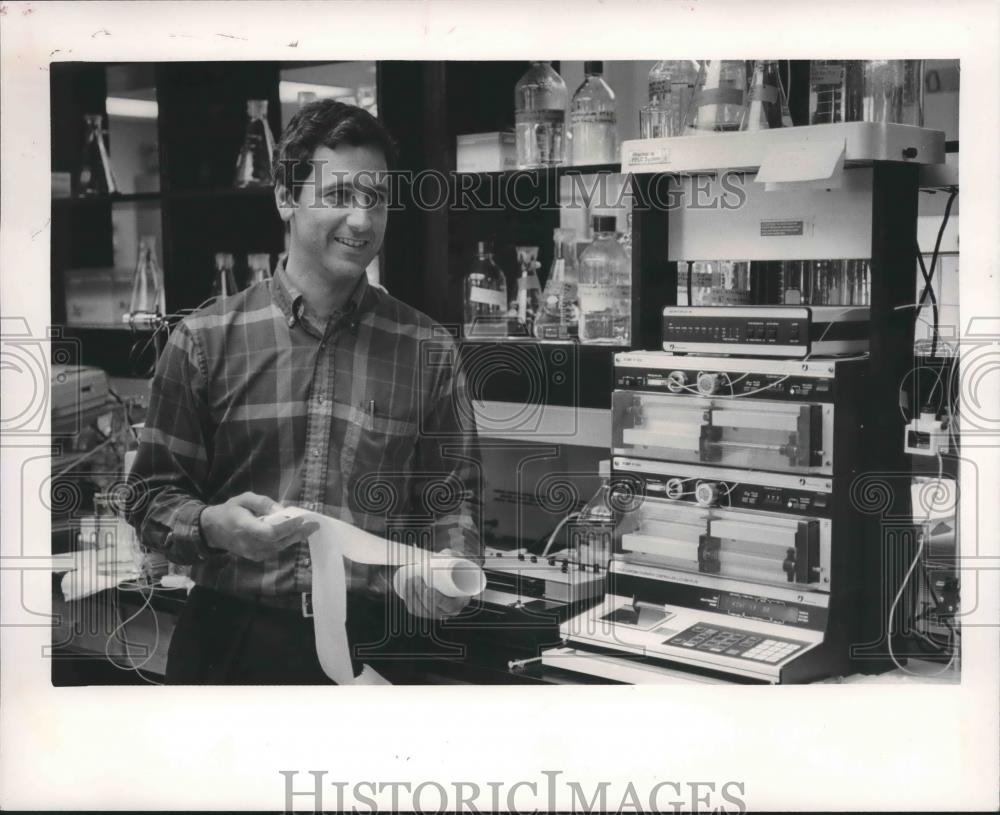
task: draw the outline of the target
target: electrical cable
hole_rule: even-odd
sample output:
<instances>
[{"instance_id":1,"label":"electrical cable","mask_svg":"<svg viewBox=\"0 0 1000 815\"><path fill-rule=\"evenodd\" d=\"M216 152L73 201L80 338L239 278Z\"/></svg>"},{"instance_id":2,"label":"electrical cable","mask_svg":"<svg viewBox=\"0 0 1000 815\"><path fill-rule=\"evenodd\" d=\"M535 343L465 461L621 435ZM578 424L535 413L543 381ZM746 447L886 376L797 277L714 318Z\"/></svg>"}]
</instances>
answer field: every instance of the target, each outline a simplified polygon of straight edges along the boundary
<instances>
[{"instance_id":1,"label":"electrical cable","mask_svg":"<svg viewBox=\"0 0 1000 815\"><path fill-rule=\"evenodd\" d=\"M550 549L558 534L568 522L580 516L580 512L573 512L561 519L549 537L545 546L541 554L541 558L548 556Z\"/></svg>"},{"instance_id":2,"label":"electrical cable","mask_svg":"<svg viewBox=\"0 0 1000 815\"><path fill-rule=\"evenodd\" d=\"M127 580L118 585L125 590L139 591L141 594L144 588L149 591L144 596L144 602L134 613L119 622L108 636L105 645L105 656L109 663L117 669L124 671L133 671L142 679L149 684L156 685L164 684L153 680L144 675L141 669L151 659L159 644L160 634L158 616L155 609L150 608L155 588L151 583L144 586L136 584L132 587L126 586ZM128 624L142 614L148 607L152 610L155 629L154 641L145 659L137 665L129 649L129 644L126 637L124 643L126 655L132 667L124 667L118 664L111 655L110 649L112 641L117 637L119 631L123 631Z\"/></svg>"},{"instance_id":3,"label":"electrical cable","mask_svg":"<svg viewBox=\"0 0 1000 815\"><path fill-rule=\"evenodd\" d=\"M887 636L888 649L890 658L897 668L907 674L920 677L932 677L941 675L950 670L955 658L957 649L953 647L949 660L941 670L933 673L916 672L909 670L899 662L893 649L892 638L892 624L900 600L915 570L919 564L925 547L927 534L926 530L920 535L916 552L903 578L891 604L888 615ZM943 474L943 456L938 452L938 471L936 482L940 484ZM933 502L930 502L923 525L925 528L929 522L932 511Z\"/></svg>"},{"instance_id":4,"label":"electrical cable","mask_svg":"<svg viewBox=\"0 0 1000 815\"><path fill-rule=\"evenodd\" d=\"M933 290L933 278L936 268L944 233L950 217L951 210L958 193L958 187L951 187L949 197L945 207L945 211L937 234L929 271L925 269L919 246L917 247L918 257L925 284L918 301L918 308L922 307L924 300L930 297L936 316L937 310L937 302ZM936 355L937 319L935 315L935 339L932 339L932 347L931 358Z\"/></svg>"},{"instance_id":5,"label":"electrical cable","mask_svg":"<svg viewBox=\"0 0 1000 815\"><path fill-rule=\"evenodd\" d=\"M916 317L919 317L925 296L929 296L932 310L933 322L930 358L935 359L939 334L939 312L938 303L932 283L933 268L934 264L932 259L932 271L928 273L919 244L916 244L916 255L921 274L925 282L924 288L917 306Z\"/></svg>"}]
</instances>

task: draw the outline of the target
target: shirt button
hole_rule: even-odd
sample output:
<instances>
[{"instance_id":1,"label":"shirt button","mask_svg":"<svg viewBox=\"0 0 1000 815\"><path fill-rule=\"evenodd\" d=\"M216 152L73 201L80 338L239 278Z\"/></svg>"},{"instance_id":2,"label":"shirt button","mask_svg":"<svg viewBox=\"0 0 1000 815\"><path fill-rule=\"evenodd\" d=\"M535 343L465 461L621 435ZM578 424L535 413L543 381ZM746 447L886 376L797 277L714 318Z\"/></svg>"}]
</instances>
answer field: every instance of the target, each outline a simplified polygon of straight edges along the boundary
<instances>
[{"instance_id":1,"label":"shirt button","mask_svg":"<svg viewBox=\"0 0 1000 815\"><path fill-rule=\"evenodd\" d=\"M314 457L318 457L322 454L319 448L313 448L310 454Z\"/></svg>"}]
</instances>

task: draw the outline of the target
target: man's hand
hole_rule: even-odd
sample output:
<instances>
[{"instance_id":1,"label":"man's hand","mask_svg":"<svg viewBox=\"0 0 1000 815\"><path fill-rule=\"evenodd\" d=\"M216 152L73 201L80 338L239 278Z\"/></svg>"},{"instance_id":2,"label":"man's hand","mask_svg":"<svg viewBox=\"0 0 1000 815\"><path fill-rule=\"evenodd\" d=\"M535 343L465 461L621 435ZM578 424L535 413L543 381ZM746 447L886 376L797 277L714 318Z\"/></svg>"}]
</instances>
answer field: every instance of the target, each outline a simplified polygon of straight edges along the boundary
<instances>
[{"instance_id":1,"label":"man's hand","mask_svg":"<svg viewBox=\"0 0 1000 815\"><path fill-rule=\"evenodd\" d=\"M442 619L457 615L469 603L471 596L464 595L455 597L445 595L428 584L428 576L423 569L414 569L405 571L397 591L404 601L409 612L415 616L433 619ZM437 554L442 556L453 555L451 551L446 549Z\"/></svg>"},{"instance_id":2,"label":"man's hand","mask_svg":"<svg viewBox=\"0 0 1000 815\"><path fill-rule=\"evenodd\" d=\"M206 507L201 513L200 522L205 543L210 547L227 551L252 561L264 561L288 546L306 539L318 529L318 525L301 517L294 517L274 525L261 521L260 517L281 509L281 505L264 496L249 491L228 500L224 504Z\"/></svg>"}]
</instances>

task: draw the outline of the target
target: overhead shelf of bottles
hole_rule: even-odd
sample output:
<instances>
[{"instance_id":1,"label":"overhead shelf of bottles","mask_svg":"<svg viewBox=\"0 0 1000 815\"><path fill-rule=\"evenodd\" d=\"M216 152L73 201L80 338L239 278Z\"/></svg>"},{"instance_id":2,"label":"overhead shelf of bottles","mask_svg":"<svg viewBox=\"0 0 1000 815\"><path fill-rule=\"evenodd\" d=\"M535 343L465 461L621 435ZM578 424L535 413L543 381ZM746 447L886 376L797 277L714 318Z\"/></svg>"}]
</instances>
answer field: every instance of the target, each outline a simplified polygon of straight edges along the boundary
<instances>
[{"instance_id":1,"label":"overhead shelf of bottles","mask_svg":"<svg viewBox=\"0 0 1000 815\"><path fill-rule=\"evenodd\" d=\"M621 171L627 173L705 173L723 170L754 171L771 162L781 162L787 171L794 172L794 165L801 165L805 171L814 163L828 157L835 160L842 151L844 165L855 166L885 161L925 165L942 164L945 160L945 132L907 125L864 122L843 123L737 132L624 141L621 148Z\"/></svg>"}]
</instances>

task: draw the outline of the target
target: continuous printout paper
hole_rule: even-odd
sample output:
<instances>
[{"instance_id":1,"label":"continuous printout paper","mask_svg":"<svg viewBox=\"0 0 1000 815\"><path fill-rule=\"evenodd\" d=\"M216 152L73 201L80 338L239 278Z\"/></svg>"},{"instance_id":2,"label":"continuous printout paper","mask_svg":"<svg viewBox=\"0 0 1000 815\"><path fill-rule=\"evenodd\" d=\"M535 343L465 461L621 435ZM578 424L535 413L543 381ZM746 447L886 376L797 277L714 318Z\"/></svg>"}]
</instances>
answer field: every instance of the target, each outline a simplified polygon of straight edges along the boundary
<instances>
[{"instance_id":1,"label":"continuous printout paper","mask_svg":"<svg viewBox=\"0 0 1000 815\"><path fill-rule=\"evenodd\" d=\"M447 596L471 596L480 593L485 586L485 577L479 565L468 559L438 555L426 550L381 538L343 521L297 507L288 507L269 515L263 520L274 523L301 516L318 524L320 528L309 537L310 554L312 563L312 600L317 654L323 671L339 685L389 684L367 664L357 678L353 673L346 627L347 607L346 575L343 558L362 564L404 567L395 575L394 586L399 592L402 573L417 569L423 570L431 586Z\"/></svg>"}]
</instances>

